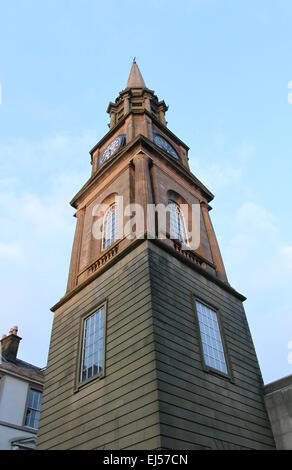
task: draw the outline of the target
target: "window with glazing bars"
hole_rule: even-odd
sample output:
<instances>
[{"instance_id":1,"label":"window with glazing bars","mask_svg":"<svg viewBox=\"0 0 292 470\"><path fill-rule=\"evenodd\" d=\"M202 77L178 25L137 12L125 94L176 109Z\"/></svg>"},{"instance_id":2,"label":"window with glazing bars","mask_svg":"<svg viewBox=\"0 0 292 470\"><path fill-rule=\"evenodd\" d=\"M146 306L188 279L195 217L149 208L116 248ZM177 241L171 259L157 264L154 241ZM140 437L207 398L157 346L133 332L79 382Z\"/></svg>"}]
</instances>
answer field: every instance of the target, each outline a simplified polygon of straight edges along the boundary
<instances>
[{"instance_id":1,"label":"window with glazing bars","mask_svg":"<svg viewBox=\"0 0 292 470\"><path fill-rule=\"evenodd\" d=\"M118 237L118 211L117 204L112 204L107 210L104 217L103 230L103 236L102 249L104 250L112 244L114 243L114 242Z\"/></svg>"},{"instance_id":2,"label":"window with glazing bars","mask_svg":"<svg viewBox=\"0 0 292 470\"><path fill-rule=\"evenodd\" d=\"M92 315L85 319L84 324L84 330L82 354L81 375L80 380L83 382L95 376L103 374L104 354L104 323L105 311L103 306Z\"/></svg>"},{"instance_id":3,"label":"window with glazing bars","mask_svg":"<svg viewBox=\"0 0 292 470\"><path fill-rule=\"evenodd\" d=\"M203 351L204 359L206 365L223 373L227 374L228 372L219 325L218 321L217 312L198 301L196 301L196 307L198 318Z\"/></svg>"},{"instance_id":4,"label":"window with glazing bars","mask_svg":"<svg viewBox=\"0 0 292 470\"><path fill-rule=\"evenodd\" d=\"M26 414L24 426L31 428L36 429L38 428L40 412L42 399L42 392L36 390L30 389L29 388L28 396Z\"/></svg>"},{"instance_id":5,"label":"window with glazing bars","mask_svg":"<svg viewBox=\"0 0 292 470\"><path fill-rule=\"evenodd\" d=\"M177 239L181 241L182 243L186 244L187 240L184 221L183 215L178 204L172 200L168 201L168 209L170 216L170 235L172 239Z\"/></svg>"}]
</instances>

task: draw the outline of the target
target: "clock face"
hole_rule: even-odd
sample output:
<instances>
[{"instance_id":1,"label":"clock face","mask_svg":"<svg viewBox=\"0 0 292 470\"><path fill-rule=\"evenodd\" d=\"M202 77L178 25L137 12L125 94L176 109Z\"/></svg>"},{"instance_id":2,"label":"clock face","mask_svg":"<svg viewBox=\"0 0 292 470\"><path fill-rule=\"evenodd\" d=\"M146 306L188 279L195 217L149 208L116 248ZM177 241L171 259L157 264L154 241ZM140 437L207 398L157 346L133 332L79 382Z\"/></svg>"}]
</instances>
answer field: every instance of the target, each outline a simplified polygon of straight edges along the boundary
<instances>
[{"instance_id":1,"label":"clock face","mask_svg":"<svg viewBox=\"0 0 292 470\"><path fill-rule=\"evenodd\" d=\"M125 134L121 134L118 136L110 142L102 153L99 158L99 166L100 166L107 160L112 156L124 145L125 141Z\"/></svg>"},{"instance_id":2,"label":"clock face","mask_svg":"<svg viewBox=\"0 0 292 470\"><path fill-rule=\"evenodd\" d=\"M180 157L168 141L161 136L161 135L154 133L153 136L153 140L155 144L165 151L178 160L180 160Z\"/></svg>"}]
</instances>

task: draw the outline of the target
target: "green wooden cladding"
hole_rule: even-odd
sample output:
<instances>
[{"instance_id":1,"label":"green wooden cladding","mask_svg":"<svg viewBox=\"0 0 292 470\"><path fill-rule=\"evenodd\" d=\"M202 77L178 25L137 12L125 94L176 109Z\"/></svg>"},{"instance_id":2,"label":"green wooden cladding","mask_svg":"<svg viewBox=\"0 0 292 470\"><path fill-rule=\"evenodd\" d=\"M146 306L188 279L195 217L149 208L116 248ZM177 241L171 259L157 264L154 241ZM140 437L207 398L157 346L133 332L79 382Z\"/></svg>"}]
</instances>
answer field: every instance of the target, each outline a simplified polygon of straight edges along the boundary
<instances>
[{"instance_id":1,"label":"green wooden cladding","mask_svg":"<svg viewBox=\"0 0 292 470\"><path fill-rule=\"evenodd\" d=\"M51 340L37 445L39 449L223 449L268 449L275 447L264 403L261 374L241 301L232 294L153 243L145 241L60 307L55 316ZM105 376L77 388L80 355L81 321L85 314L106 301L107 325L105 351ZM231 377L224 377L204 370L193 304L195 296L219 310L231 372Z\"/></svg>"}]
</instances>

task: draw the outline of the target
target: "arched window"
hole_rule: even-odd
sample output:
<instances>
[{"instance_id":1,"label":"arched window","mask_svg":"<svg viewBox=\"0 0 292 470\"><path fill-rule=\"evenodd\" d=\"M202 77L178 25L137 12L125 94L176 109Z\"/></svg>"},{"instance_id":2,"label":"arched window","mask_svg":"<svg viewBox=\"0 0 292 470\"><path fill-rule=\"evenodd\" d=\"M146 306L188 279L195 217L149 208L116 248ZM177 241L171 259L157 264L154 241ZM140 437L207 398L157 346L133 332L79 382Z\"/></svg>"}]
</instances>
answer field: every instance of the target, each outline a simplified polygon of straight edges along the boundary
<instances>
[{"instance_id":1,"label":"arched window","mask_svg":"<svg viewBox=\"0 0 292 470\"><path fill-rule=\"evenodd\" d=\"M170 216L170 234L171 238L180 240L183 244L187 244L187 240L184 219L183 214L179 206L175 201L169 200L168 203L168 209Z\"/></svg>"},{"instance_id":2,"label":"arched window","mask_svg":"<svg viewBox=\"0 0 292 470\"><path fill-rule=\"evenodd\" d=\"M118 208L116 203L113 203L107 210L104 217L103 227L102 248L104 250L114 243L114 242L118 237Z\"/></svg>"}]
</instances>

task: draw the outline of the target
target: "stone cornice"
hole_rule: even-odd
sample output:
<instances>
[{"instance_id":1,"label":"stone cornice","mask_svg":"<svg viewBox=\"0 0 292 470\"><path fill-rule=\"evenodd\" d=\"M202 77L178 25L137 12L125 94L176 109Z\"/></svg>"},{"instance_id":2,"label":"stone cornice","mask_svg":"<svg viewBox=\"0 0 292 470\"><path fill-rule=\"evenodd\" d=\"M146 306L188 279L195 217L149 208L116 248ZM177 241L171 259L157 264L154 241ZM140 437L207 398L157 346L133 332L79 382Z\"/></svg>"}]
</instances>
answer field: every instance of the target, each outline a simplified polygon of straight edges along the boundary
<instances>
[{"instance_id":1,"label":"stone cornice","mask_svg":"<svg viewBox=\"0 0 292 470\"><path fill-rule=\"evenodd\" d=\"M170 129L158 120L152 113L147 110L144 110L145 114L149 116L152 120L155 125L169 137L175 142L180 145L184 147L188 152L189 148L189 147L171 131L170 130Z\"/></svg>"},{"instance_id":2,"label":"stone cornice","mask_svg":"<svg viewBox=\"0 0 292 470\"><path fill-rule=\"evenodd\" d=\"M103 272L107 271L110 267L124 257L128 252L132 250L137 246L146 241L142 239L134 239L125 249L119 253L100 269L96 272L90 276L80 284L75 287L75 288L64 295L51 309L52 312L54 312L68 301L84 288L88 285L95 279L100 276Z\"/></svg>"},{"instance_id":3,"label":"stone cornice","mask_svg":"<svg viewBox=\"0 0 292 470\"><path fill-rule=\"evenodd\" d=\"M125 114L121 120L112 128L107 132L89 152L90 155L92 156L92 155L98 147L99 147L111 137L119 128L123 126L124 123L127 118L133 111L129 111L129 112Z\"/></svg>"},{"instance_id":4,"label":"stone cornice","mask_svg":"<svg viewBox=\"0 0 292 470\"><path fill-rule=\"evenodd\" d=\"M130 252L143 243L147 242L155 244L193 269L198 272L203 276L216 284L224 290L228 292L241 301L245 301L246 297L239 293L228 284L222 281L199 265L193 262L179 252L162 241L155 239L148 240L144 239L134 239L129 245L114 256L100 269L94 273L72 290L64 295L51 309L52 313L56 311L83 289L102 274L123 258Z\"/></svg>"},{"instance_id":5,"label":"stone cornice","mask_svg":"<svg viewBox=\"0 0 292 470\"><path fill-rule=\"evenodd\" d=\"M121 149L110 159L101 166L89 179L71 201L70 203L75 209L77 206L77 202L98 179L101 176L106 172L128 151L139 145L144 146L154 152L157 156L166 160L170 166L178 172L179 172L182 177L186 178L199 189L209 202L215 197L196 177L179 162L178 162L171 157L163 150L156 146L153 142L143 135L140 134L126 146Z\"/></svg>"},{"instance_id":6,"label":"stone cornice","mask_svg":"<svg viewBox=\"0 0 292 470\"><path fill-rule=\"evenodd\" d=\"M185 177L195 185L199 189L202 191L208 202L212 201L214 199L214 195L205 187L201 181L194 176L188 169L179 162L170 157L168 153L158 147L151 141L147 137L141 136L146 145L152 150L159 156L163 156L164 160L165 158L169 164L184 177Z\"/></svg>"},{"instance_id":7,"label":"stone cornice","mask_svg":"<svg viewBox=\"0 0 292 470\"><path fill-rule=\"evenodd\" d=\"M205 277L213 282L219 286L226 291L230 293L243 302L247 298L241 294L233 288L227 283L219 279L209 272L204 269L199 265L195 264L182 254L176 251L171 247L166 244L162 241L158 239L150 240L150 241L177 258L189 266L193 269L199 272Z\"/></svg>"},{"instance_id":8,"label":"stone cornice","mask_svg":"<svg viewBox=\"0 0 292 470\"><path fill-rule=\"evenodd\" d=\"M129 115L134 114L132 115L139 114L145 114L152 119L153 123L162 131L169 137L174 140L177 144L183 146L188 152L189 147L171 131L170 131L168 127L163 124L150 112L146 109L139 110L135 109L130 109L117 124L113 127L105 134L89 152L90 156L101 146L113 135L114 135L117 130L122 127L126 120Z\"/></svg>"},{"instance_id":9,"label":"stone cornice","mask_svg":"<svg viewBox=\"0 0 292 470\"><path fill-rule=\"evenodd\" d=\"M91 188L97 179L105 173L108 169L112 167L113 163L116 163L120 157L126 153L130 149L136 145L138 141L140 136L138 136L127 145L123 147L99 168L97 170L88 180L73 198L69 203L76 209L76 203L81 196L87 191L87 189Z\"/></svg>"}]
</instances>

